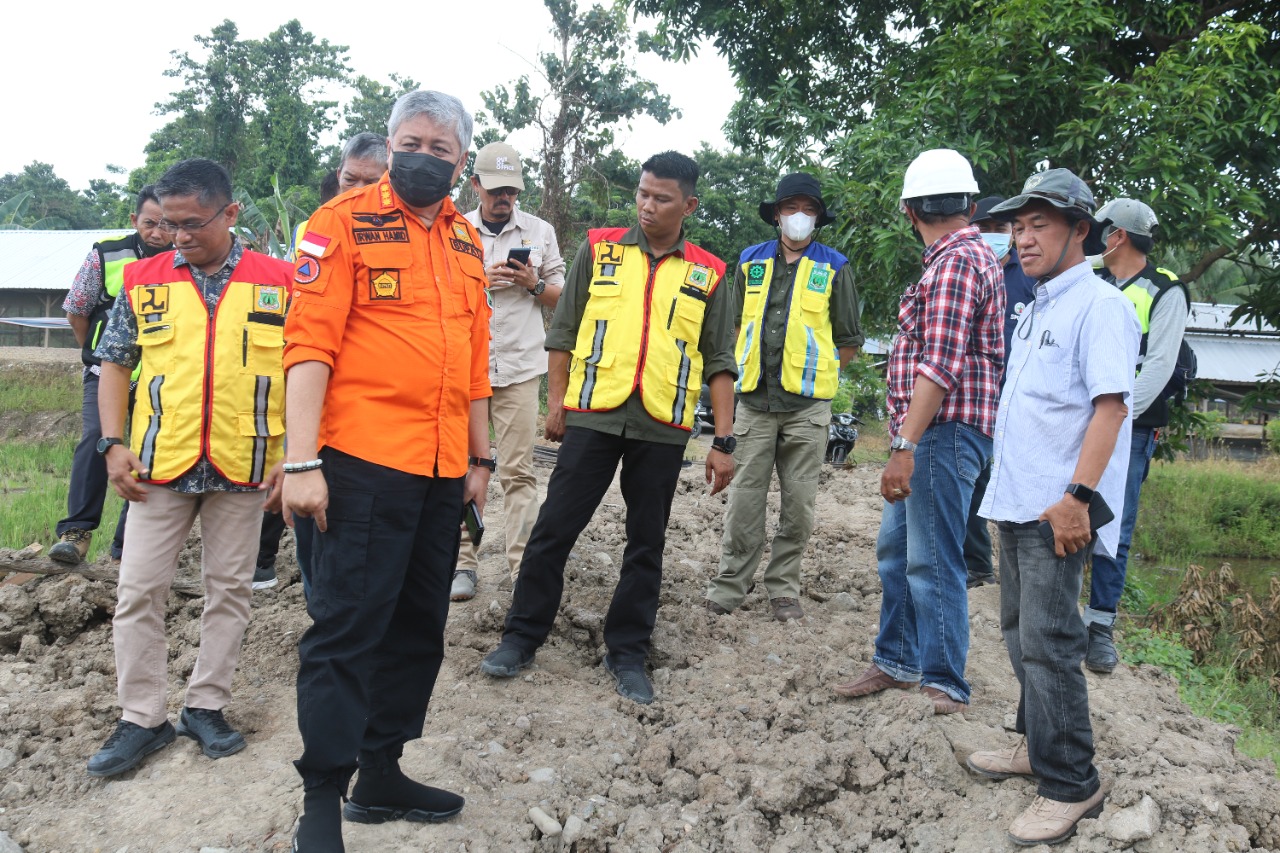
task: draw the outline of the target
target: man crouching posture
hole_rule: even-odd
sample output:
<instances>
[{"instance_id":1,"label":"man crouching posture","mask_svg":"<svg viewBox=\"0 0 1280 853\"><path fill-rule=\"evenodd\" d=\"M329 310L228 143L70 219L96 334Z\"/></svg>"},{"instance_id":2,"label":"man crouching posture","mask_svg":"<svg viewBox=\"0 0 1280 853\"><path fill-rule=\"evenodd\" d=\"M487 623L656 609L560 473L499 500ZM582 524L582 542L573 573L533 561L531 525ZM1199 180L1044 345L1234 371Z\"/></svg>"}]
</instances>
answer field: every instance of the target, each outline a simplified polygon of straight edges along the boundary
<instances>
[{"instance_id":1,"label":"man crouching posture","mask_svg":"<svg viewBox=\"0 0 1280 853\"><path fill-rule=\"evenodd\" d=\"M1120 526L1115 520L1092 530L1091 509L1101 498L1117 520L1122 514L1131 422L1127 402L1132 392L1139 330L1135 313L1121 292L1094 275L1084 255L1097 252L1102 224L1094 220L1095 201L1086 184L1066 169L1053 169L1029 178L1018 196L992 208L992 217L1013 221L1013 235L1025 272L1036 281L1034 310L1024 312L1014 333L997 418L990 483L979 515L997 521L1000 544L1001 627L1012 665L1021 687L1015 730L1026 738L1013 748L973 753L967 763L974 772L997 780L1020 775L1038 779L1038 798L1010 825L1010 839L1022 846L1059 843L1072 836L1080 819L1099 816L1107 793L1096 772L1086 682L1081 666L1089 640L1078 607L1085 559L1095 546L1114 555Z\"/></svg>"}]
</instances>

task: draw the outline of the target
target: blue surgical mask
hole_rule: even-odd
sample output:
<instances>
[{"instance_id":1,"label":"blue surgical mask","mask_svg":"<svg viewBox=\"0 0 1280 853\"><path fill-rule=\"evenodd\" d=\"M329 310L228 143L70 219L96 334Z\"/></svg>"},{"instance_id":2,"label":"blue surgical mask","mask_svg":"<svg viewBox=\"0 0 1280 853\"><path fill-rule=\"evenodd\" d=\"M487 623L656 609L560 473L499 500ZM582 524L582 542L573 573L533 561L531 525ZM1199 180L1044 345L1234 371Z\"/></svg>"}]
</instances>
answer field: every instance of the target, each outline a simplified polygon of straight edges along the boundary
<instances>
[{"instance_id":1,"label":"blue surgical mask","mask_svg":"<svg viewBox=\"0 0 1280 853\"><path fill-rule=\"evenodd\" d=\"M1009 254L1012 239L1010 234L994 232L985 232L981 234L982 239L992 248L998 259L1002 259Z\"/></svg>"}]
</instances>

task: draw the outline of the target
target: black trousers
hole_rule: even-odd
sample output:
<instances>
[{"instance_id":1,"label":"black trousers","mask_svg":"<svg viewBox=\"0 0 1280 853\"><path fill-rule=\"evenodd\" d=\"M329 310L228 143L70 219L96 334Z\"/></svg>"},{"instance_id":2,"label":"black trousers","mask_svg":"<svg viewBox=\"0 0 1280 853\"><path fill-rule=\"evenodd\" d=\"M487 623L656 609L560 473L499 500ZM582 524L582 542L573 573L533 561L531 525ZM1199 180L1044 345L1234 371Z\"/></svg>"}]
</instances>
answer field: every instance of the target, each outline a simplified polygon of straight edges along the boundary
<instances>
[{"instance_id":1,"label":"black trousers","mask_svg":"<svg viewBox=\"0 0 1280 853\"><path fill-rule=\"evenodd\" d=\"M255 568L275 568L281 539L287 526L281 513L264 512L257 559ZM310 594L310 572L312 545L315 534L314 522L309 518L299 516L294 519L295 554L304 587L304 594Z\"/></svg>"},{"instance_id":2,"label":"black trousers","mask_svg":"<svg viewBox=\"0 0 1280 853\"><path fill-rule=\"evenodd\" d=\"M404 743L421 736L428 704L442 660L452 574L458 551L464 478L435 478L404 473L327 448L321 451L329 492L327 532L316 531L307 609L313 623L301 639L297 694L299 727L303 743L303 756L295 763L307 789L335 781L345 791L360 754L399 754Z\"/></svg>"},{"instance_id":3,"label":"black trousers","mask_svg":"<svg viewBox=\"0 0 1280 853\"><path fill-rule=\"evenodd\" d=\"M626 543L619 579L605 622L604 635L611 662L615 665L641 665L647 657L659 603L665 535L685 446L630 439L579 427L569 427L565 435L544 501L524 554L502 640L532 653L547 640L563 595L565 563L572 548L597 509L616 472L619 460L623 463L620 484L626 507Z\"/></svg>"},{"instance_id":4,"label":"black trousers","mask_svg":"<svg viewBox=\"0 0 1280 853\"><path fill-rule=\"evenodd\" d=\"M98 399L99 376L85 368L83 374L82 413L82 436L74 451L69 487L67 516L58 522L55 530L59 537L70 529L93 531L99 527L109 484L105 461L96 448L101 432ZM129 504L125 501L118 520L110 553L117 557L121 554Z\"/></svg>"}]
</instances>

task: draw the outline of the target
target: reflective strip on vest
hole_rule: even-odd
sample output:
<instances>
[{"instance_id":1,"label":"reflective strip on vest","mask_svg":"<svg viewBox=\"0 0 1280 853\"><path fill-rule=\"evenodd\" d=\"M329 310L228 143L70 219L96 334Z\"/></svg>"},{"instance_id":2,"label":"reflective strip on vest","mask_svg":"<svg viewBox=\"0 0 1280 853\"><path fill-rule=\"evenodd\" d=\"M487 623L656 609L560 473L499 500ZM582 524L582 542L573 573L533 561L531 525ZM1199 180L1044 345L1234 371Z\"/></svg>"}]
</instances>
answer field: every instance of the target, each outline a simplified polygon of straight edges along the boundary
<instances>
[{"instance_id":1,"label":"reflective strip on vest","mask_svg":"<svg viewBox=\"0 0 1280 853\"><path fill-rule=\"evenodd\" d=\"M638 387L646 410L656 421L691 430L702 381L702 357L698 347L708 300L724 276L723 264L713 256L686 242L685 257L666 255L651 271L649 257L636 245L616 243L627 229L599 229L589 232L593 253L592 279L571 358L567 408L574 411L603 411L621 407Z\"/></svg>"},{"instance_id":2,"label":"reflective strip on vest","mask_svg":"<svg viewBox=\"0 0 1280 853\"><path fill-rule=\"evenodd\" d=\"M837 274L847 261L842 255L816 242L810 244L797 262L787 299L786 325L780 378L783 389L793 394L816 399L832 399L839 387L839 353L834 343L830 304ZM759 386L763 367L763 333L777 253L777 240L747 248L739 260L744 280L743 310L735 352L739 376L736 388L739 393L755 391Z\"/></svg>"},{"instance_id":3,"label":"reflective strip on vest","mask_svg":"<svg viewBox=\"0 0 1280 853\"><path fill-rule=\"evenodd\" d=\"M139 324L138 344L142 352L138 394L132 420L131 447L149 469L148 482L167 483L187 473L205 453L221 475L240 485L257 485L282 455L284 424L283 326L293 272L288 264L247 251L224 289L210 322L207 304L186 267L173 268L171 254L130 264L125 270L124 292Z\"/></svg>"}]
</instances>

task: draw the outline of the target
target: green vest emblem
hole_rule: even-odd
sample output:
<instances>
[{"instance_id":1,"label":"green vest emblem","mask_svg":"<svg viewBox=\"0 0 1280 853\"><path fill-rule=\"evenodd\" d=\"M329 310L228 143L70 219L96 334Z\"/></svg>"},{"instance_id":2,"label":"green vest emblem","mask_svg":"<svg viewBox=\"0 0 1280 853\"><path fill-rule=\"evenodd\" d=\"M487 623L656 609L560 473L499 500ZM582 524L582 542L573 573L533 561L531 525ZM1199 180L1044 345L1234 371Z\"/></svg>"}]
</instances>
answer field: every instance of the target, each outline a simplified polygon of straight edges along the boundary
<instances>
[{"instance_id":1,"label":"green vest emblem","mask_svg":"<svg viewBox=\"0 0 1280 853\"><path fill-rule=\"evenodd\" d=\"M748 286L760 286L764 283L767 265L763 262L753 262L748 265L747 270L747 280Z\"/></svg>"},{"instance_id":2,"label":"green vest emblem","mask_svg":"<svg viewBox=\"0 0 1280 853\"><path fill-rule=\"evenodd\" d=\"M813 292L820 293L825 293L829 284L831 273L829 265L815 266L810 276L807 285L807 289Z\"/></svg>"}]
</instances>

